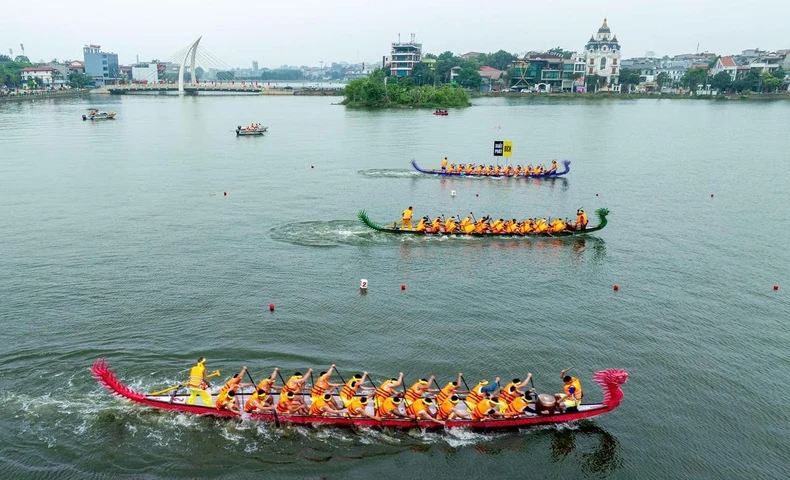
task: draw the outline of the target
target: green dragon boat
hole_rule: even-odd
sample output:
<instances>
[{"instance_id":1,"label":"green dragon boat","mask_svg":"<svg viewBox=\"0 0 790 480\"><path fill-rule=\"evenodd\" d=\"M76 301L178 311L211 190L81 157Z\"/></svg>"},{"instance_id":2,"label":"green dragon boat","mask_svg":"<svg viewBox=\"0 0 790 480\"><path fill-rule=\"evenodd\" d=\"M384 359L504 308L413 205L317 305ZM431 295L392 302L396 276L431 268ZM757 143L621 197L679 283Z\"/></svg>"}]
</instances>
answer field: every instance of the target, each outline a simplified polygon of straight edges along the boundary
<instances>
[{"instance_id":1,"label":"green dragon boat","mask_svg":"<svg viewBox=\"0 0 790 480\"><path fill-rule=\"evenodd\" d=\"M594 211L599 220L598 225L589 227L581 230L567 230L556 233L544 233L536 234L532 233L524 234L502 233L470 233L454 232L450 233L444 232L420 232L413 230L404 230L397 227L394 223L385 227L377 224L370 220L365 210L361 210L357 215L362 223L373 230L390 233L399 234L431 236L463 236L486 237L564 237L589 234L603 229L608 224L607 217L610 211L606 208L600 208Z\"/></svg>"}]
</instances>

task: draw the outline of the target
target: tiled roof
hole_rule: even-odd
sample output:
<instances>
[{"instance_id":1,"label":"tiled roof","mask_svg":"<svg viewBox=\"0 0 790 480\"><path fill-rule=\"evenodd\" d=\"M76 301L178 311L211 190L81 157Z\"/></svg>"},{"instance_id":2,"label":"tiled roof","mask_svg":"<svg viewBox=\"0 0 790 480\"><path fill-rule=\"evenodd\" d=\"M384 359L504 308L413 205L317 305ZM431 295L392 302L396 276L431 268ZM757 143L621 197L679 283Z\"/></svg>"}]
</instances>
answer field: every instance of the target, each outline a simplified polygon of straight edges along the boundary
<instances>
[{"instance_id":1,"label":"tiled roof","mask_svg":"<svg viewBox=\"0 0 790 480\"><path fill-rule=\"evenodd\" d=\"M47 66L44 66L40 67L28 67L21 69L21 72L26 72L45 71L52 71L56 70L52 67Z\"/></svg>"},{"instance_id":2,"label":"tiled roof","mask_svg":"<svg viewBox=\"0 0 790 480\"><path fill-rule=\"evenodd\" d=\"M737 66L733 57L722 57L721 56L720 61L723 67L737 67Z\"/></svg>"}]
</instances>

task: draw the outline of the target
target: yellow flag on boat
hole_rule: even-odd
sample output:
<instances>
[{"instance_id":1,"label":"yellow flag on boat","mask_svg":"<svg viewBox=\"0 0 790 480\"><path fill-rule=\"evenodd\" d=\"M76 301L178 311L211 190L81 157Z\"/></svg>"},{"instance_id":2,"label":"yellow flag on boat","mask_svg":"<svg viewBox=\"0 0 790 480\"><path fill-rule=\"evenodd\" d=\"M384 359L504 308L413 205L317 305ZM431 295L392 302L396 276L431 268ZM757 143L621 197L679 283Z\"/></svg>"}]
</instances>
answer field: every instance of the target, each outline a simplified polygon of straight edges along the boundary
<instances>
[{"instance_id":1,"label":"yellow flag on boat","mask_svg":"<svg viewBox=\"0 0 790 480\"><path fill-rule=\"evenodd\" d=\"M504 141L503 144L503 156L506 157L510 157L512 156L513 146L513 142L511 141Z\"/></svg>"}]
</instances>

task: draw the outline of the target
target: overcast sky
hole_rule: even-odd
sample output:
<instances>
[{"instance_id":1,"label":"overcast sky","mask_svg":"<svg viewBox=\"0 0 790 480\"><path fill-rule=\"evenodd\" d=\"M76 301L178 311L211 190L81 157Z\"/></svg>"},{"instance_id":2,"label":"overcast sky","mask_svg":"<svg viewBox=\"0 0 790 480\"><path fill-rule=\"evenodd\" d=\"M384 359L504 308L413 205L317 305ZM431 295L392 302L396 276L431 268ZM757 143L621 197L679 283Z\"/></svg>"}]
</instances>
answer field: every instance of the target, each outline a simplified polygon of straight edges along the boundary
<instances>
[{"instance_id":1,"label":"overcast sky","mask_svg":"<svg viewBox=\"0 0 790 480\"><path fill-rule=\"evenodd\" d=\"M87 43L100 44L103 50L118 53L121 64L133 63L137 54L141 60L168 59L202 34L202 46L229 66L249 67L254 59L262 66L318 65L319 61L380 61L382 55L389 55L390 44L398 39L407 40L413 31L426 52L439 53L448 49L459 54L471 51L490 52L502 49L513 52L543 50L556 46L580 51L605 18L622 46L623 57L642 56L648 51L669 55L707 50L725 55L756 47L769 50L790 48L790 0L719 1L715 0L567 0L563 1L403 0L388 1L340 0L331 1L309 0L280 1L262 0L127 0L88 2L50 1L7 1L0 9L0 52L20 54L20 42L32 61L59 59L82 59L82 46Z\"/></svg>"}]
</instances>

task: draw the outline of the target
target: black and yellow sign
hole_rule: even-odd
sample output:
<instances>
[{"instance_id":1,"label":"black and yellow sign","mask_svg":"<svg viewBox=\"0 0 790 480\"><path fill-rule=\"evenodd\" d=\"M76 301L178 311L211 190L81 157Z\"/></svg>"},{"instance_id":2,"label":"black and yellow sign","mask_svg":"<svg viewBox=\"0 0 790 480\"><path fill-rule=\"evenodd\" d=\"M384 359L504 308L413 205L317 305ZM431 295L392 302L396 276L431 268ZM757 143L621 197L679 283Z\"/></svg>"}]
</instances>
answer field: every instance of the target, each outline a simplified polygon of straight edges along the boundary
<instances>
[{"instance_id":1,"label":"black and yellow sign","mask_svg":"<svg viewBox=\"0 0 790 480\"><path fill-rule=\"evenodd\" d=\"M513 141L494 141L494 156L501 157L501 156L508 157L512 156L513 145Z\"/></svg>"}]
</instances>

